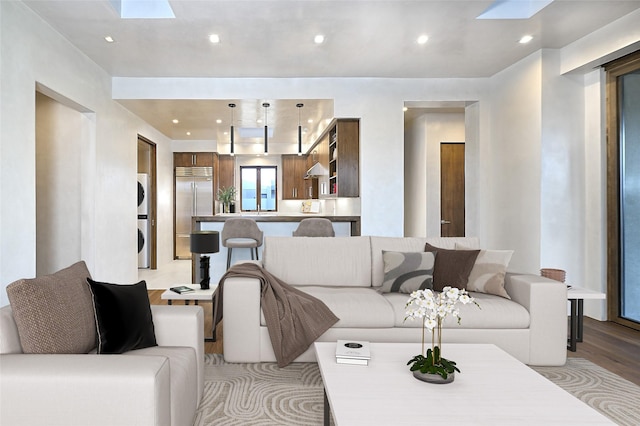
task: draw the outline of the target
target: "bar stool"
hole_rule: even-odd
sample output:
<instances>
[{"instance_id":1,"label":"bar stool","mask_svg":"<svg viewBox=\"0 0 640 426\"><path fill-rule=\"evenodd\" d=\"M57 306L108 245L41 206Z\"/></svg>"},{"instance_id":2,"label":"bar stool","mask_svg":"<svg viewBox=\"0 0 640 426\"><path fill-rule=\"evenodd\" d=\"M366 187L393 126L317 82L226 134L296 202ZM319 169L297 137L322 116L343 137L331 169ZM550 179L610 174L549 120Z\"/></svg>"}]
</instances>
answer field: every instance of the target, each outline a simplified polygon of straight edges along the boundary
<instances>
[{"instance_id":1,"label":"bar stool","mask_svg":"<svg viewBox=\"0 0 640 426\"><path fill-rule=\"evenodd\" d=\"M295 231L291 234L295 237L335 237L335 232L332 223L329 219L323 218L308 218L302 220Z\"/></svg>"},{"instance_id":2,"label":"bar stool","mask_svg":"<svg viewBox=\"0 0 640 426\"><path fill-rule=\"evenodd\" d=\"M255 259L258 260L258 249L263 243L263 231L259 229L255 220L247 218L230 218L226 220L222 230L222 245L227 248L227 270L230 267L232 251L233 248L251 248L251 259L254 260L254 249L255 251Z\"/></svg>"}]
</instances>

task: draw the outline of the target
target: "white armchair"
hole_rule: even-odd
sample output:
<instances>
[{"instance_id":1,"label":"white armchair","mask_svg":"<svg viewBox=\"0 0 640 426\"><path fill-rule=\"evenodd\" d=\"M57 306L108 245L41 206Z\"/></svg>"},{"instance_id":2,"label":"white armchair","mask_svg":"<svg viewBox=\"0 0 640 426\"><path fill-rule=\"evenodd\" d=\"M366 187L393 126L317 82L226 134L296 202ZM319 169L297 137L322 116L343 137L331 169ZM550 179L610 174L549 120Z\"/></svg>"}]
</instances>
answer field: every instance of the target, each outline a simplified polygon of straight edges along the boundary
<instances>
[{"instance_id":1,"label":"white armchair","mask_svg":"<svg viewBox=\"0 0 640 426\"><path fill-rule=\"evenodd\" d=\"M203 392L204 376L204 332L202 308L197 306L151 306L153 320L158 346L131 351L120 355L77 354L63 355L23 354L18 333L10 306L0 307L0 424L13 425L145 425L192 425Z\"/></svg>"}]
</instances>

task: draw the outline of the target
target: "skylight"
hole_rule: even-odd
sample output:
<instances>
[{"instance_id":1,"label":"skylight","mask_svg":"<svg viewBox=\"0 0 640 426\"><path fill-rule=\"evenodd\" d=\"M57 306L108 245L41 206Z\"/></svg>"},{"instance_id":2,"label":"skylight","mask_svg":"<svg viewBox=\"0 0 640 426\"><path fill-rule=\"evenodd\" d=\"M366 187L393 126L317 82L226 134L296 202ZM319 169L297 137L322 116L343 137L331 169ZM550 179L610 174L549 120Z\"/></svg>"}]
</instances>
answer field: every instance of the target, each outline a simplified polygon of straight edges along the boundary
<instances>
[{"instance_id":1,"label":"skylight","mask_svg":"<svg viewBox=\"0 0 640 426\"><path fill-rule=\"evenodd\" d=\"M256 138L262 138L264 135L264 128L262 127L257 128L247 127L242 127L238 129L239 136L242 138L249 138L247 139ZM268 137L271 138L273 137L273 127L268 127Z\"/></svg>"},{"instance_id":2,"label":"skylight","mask_svg":"<svg viewBox=\"0 0 640 426\"><path fill-rule=\"evenodd\" d=\"M170 5L168 0L109 0L112 5L123 19L155 19L176 18Z\"/></svg>"},{"instance_id":3,"label":"skylight","mask_svg":"<svg viewBox=\"0 0 640 426\"><path fill-rule=\"evenodd\" d=\"M552 2L554 0L497 0L480 15L475 19L526 19L530 18Z\"/></svg>"}]
</instances>

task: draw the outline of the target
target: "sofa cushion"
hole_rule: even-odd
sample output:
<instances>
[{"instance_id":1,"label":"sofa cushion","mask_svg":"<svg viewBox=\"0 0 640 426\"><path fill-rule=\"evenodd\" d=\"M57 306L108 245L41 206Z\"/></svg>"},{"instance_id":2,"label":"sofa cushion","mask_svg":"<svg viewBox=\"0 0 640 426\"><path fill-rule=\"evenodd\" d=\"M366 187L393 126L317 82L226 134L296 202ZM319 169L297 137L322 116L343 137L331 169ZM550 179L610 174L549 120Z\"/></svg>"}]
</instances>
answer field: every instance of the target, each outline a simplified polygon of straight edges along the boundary
<instances>
[{"instance_id":1,"label":"sofa cushion","mask_svg":"<svg viewBox=\"0 0 640 426\"><path fill-rule=\"evenodd\" d=\"M462 289L466 289L469 276L480 250L450 250L436 247L426 242L425 251L436 253L436 257L434 270L433 289L440 292L446 286L456 287Z\"/></svg>"},{"instance_id":2,"label":"sofa cushion","mask_svg":"<svg viewBox=\"0 0 640 426\"><path fill-rule=\"evenodd\" d=\"M125 356L155 356L166 357L169 361L170 380L171 418L171 425L192 425L194 420L194 414L198 408L199 402L197 397L198 381L196 351L191 347L179 347L158 346L125 352Z\"/></svg>"},{"instance_id":3,"label":"sofa cushion","mask_svg":"<svg viewBox=\"0 0 640 426\"><path fill-rule=\"evenodd\" d=\"M376 290L369 288L347 287L302 286L298 289L319 299L340 319L331 327L336 328L385 328L394 326L394 313L392 308L383 296ZM265 325L264 316L261 311L261 326Z\"/></svg>"},{"instance_id":4,"label":"sofa cushion","mask_svg":"<svg viewBox=\"0 0 640 426\"><path fill-rule=\"evenodd\" d=\"M89 286L93 295L93 303L95 311L95 320L98 332L97 354L116 354L157 345L146 284L144 280L132 285L123 285L98 282L88 279Z\"/></svg>"},{"instance_id":5,"label":"sofa cushion","mask_svg":"<svg viewBox=\"0 0 640 426\"><path fill-rule=\"evenodd\" d=\"M459 304L455 305L459 310L461 320L459 326L456 318L449 316L444 320L443 328L481 329L525 329L529 327L530 321L529 312L521 305L511 300L496 296L482 293L470 292L469 295L474 298L480 307L472 303L465 305ZM404 321L406 314L405 306L409 296L398 293L387 293L382 295L393 308L395 321L395 327L421 328L421 321L413 320Z\"/></svg>"},{"instance_id":6,"label":"sofa cushion","mask_svg":"<svg viewBox=\"0 0 640 426\"><path fill-rule=\"evenodd\" d=\"M390 251L383 251L384 271L384 281L381 288L381 292L392 292L409 293L421 289L431 289L433 285L433 271L435 259L434 253L428 252L409 252L409 253Z\"/></svg>"},{"instance_id":7,"label":"sofa cushion","mask_svg":"<svg viewBox=\"0 0 640 426\"><path fill-rule=\"evenodd\" d=\"M90 275L85 263L81 261L55 273L31 279L22 279L8 285L6 289L17 327L23 352L45 354L76 354L89 352L96 346L96 332L91 293L85 281Z\"/></svg>"},{"instance_id":8,"label":"sofa cushion","mask_svg":"<svg viewBox=\"0 0 640 426\"><path fill-rule=\"evenodd\" d=\"M265 237L263 256L263 265L268 271L288 284L299 286L309 285L371 287L371 255L369 237L320 237L310 238L288 237Z\"/></svg>"},{"instance_id":9,"label":"sofa cushion","mask_svg":"<svg viewBox=\"0 0 640 426\"><path fill-rule=\"evenodd\" d=\"M512 250L484 250L483 248L480 252L470 273L467 288L468 291L478 292L492 294L510 299L510 297L504 288L506 271L513 252ZM464 250L469 249L465 246L457 243L455 248Z\"/></svg>"}]
</instances>

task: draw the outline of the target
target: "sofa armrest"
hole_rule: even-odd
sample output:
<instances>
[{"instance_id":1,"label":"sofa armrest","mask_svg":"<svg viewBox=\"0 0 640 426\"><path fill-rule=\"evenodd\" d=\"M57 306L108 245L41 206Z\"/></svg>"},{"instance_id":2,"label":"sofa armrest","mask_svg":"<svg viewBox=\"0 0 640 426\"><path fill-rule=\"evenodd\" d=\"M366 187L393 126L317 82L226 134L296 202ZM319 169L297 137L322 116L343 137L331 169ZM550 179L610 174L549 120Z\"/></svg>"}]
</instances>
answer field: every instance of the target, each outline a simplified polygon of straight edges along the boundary
<instances>
[{"instance_id":1,"label":"sofa armrest","mask_svg":"<svg viewBox=\"0 0 640 426\"><path fill-rule=\"evenodd\" d=\"M260 340L261 288L259 279L235 277L225 279L223 290L223 349L225 361L230 362L261 362Z\"/></svg>"},{"instance_id":2,"label":"sofa armrest","mask_svg":"<svg viewBox=\"0 0 640 426\"><path fill-rule=\"evenodd\" d=\"M567 287L563 284L544 277L532 275L517 275L507 274L505 285L506 290L513 300L526 308L530 315L530 352L529 365L564 365L566 361L567 337Z\"/></svg>"},{"instance_id":3,"label":"sofa armrest","mask_svg":"<svg viewBox=\"0 0 640 426\"><path fill-rule=\"evenodd\" d=\"M167 358L154 356L80 355L52 355L13 354L0 356L0 425L103 425L107 426L126 425L170 425L170 367Z\"/></svg>"},{"instance_id":4,"label":"sofa armrest","mask_svg":"<svg viewBox=\"0 0 640 426\"><path fill-rule=\"evenodd\" d=\"M202 307L193 305L187 306L174 305L170 306L166 305L151 305L152 316L155 330L156 340L159 346L174 346L191 347L195 350L197 357L198 383L198 401L200 401L202 396L204 385L204 313Z\"/></svg>"}]
</instances>

